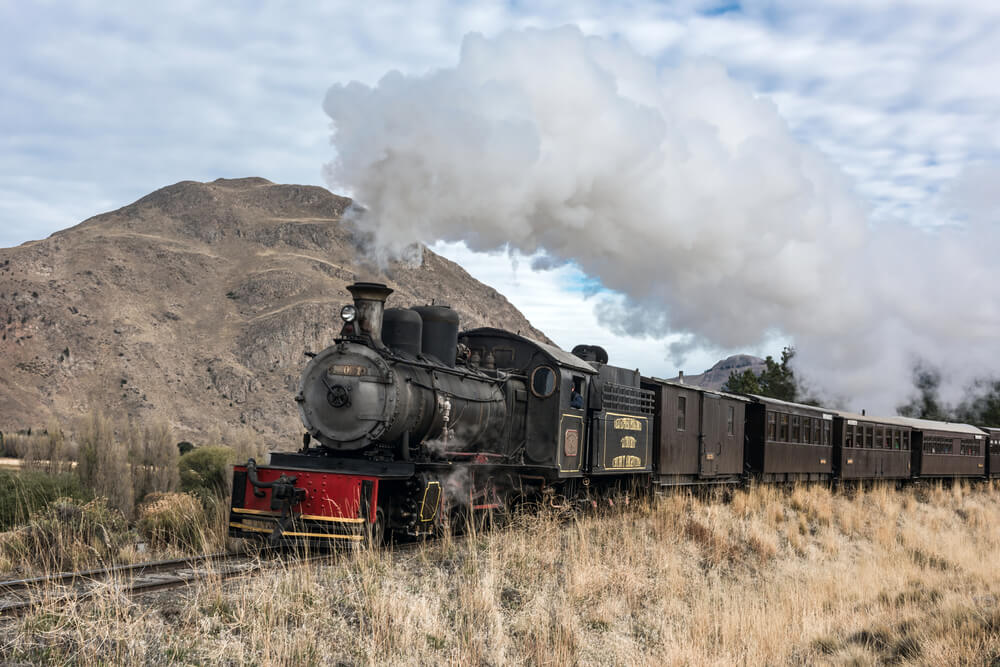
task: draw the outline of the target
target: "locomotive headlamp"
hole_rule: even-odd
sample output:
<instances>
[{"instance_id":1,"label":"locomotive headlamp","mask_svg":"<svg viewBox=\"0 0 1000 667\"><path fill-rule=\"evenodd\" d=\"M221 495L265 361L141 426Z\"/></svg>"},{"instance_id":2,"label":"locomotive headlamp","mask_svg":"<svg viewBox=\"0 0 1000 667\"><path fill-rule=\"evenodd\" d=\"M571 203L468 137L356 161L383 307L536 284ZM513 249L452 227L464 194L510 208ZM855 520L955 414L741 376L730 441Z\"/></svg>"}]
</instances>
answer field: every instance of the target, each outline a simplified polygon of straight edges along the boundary
<instances>
[{"instance_id":1,"label":"locomotive headlamp","mask_svg":"<svg viewBox=\"0 0 1000 667\"><path fill-rule=\"evenodd\" d=\"M357 313L356 309L354 305L346 305L340 310L340 315L343 321L348 323L352 322L356 319Z\"/></svg>"}]
</instances>

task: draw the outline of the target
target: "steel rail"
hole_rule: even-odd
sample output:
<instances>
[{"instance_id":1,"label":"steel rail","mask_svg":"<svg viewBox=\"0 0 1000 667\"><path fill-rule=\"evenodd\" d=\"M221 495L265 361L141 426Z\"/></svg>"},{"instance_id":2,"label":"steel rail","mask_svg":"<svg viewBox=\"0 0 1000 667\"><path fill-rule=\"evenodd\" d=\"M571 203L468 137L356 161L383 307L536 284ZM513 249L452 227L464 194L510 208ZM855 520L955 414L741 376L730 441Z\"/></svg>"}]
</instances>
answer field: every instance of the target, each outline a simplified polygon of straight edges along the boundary
<instances>
[{"instance_id":1,"label":"steel rail","mask_svg":"<svg viewBox=\"0 0 1000 667\"><path fill-rule=\"evenodd\" d=\"M148 593L186 587L212 578L223 581L253 574L269 568L285 565L300 565L329 560L334 557L355 553L352 549L326 551L307 555L283 554L276 558L267 558L268 550L254 555L226 552L174 559L128 564L5 581L0 581L0 618L22 615L45 604L91 600L103 590L96 584L121 578L124 584L119 591L130 597ZM415 550L428 543L421 541L387 544L386 549L393 552L403 553ZM61 585L75 588L71 590L56 591L50 596L45 594ZM463 540L468 535L454 535L452 539ZM1 598L20 596L20 598L6 601ZM224 566L238 560L234 566Z\"/></svg>"},{"instance_id":2,"label":"steel rail","mask_svg":"<svg viewBox=\"0 0 1000 667\"><path fill-rule=\"evenodd\" d=\"M209 560L225 560L237 554L221 552L183 558L154 561L132 564L124 564L73 572L63 572L29 578L0 581L0 596L49 585L70 584L81 582L94 582L105 579L113 575L138 575L196 566Z\"/></svg>"},{"instance_id":3,"label":"steel rail","mask_svg":"<svg viewBox=\"0 0 1000 667\"><path fill-rule=\"evenodd\" d=\"M119 577L125 578L121 591L129 596L182 587L213 578L224 580L255 572L279 563L297 564L310 562L329 556L309 556L291 560L266 560L259 556L252 556L236 553L217 553L192 557L113 566L76 572L67 572L38 577L0 582L0 596L23 595L21 599L0 602L0 617L21 615L48 602L84 601L95 597L101 589L96 584ZM55 586L68 585L78 587L69 591L59 591L51 598L44 594ZM241 560L236 566L227 567L223 564ZM217 564L224 567L216 569Z\"/></svg>"}]
</instances>

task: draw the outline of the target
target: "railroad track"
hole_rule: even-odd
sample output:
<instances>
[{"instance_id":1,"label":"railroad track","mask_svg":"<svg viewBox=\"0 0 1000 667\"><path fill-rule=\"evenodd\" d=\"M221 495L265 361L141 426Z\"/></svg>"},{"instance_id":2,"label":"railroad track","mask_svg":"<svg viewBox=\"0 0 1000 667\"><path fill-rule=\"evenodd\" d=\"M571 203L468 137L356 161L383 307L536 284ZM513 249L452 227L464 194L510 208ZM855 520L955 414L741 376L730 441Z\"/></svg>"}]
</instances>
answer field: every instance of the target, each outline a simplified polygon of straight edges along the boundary
<instances>
[{"instance_id":1,"label":"railroad track","mask_svg":"<svg viewBox=\"0 0 1000 667\"><path fill-rule=\"evenodd\" d=\"M314 563L353 553L351 550L333 550L310 554L264 550L254 555L222 552L182 558L112 566L72 572L65 572L30 578L0 581L0 618L18 616L44 604L54 604L91 599L106 589L102 584L118 585L118 591L130 597L153 592L186 587L208 580L222 581L252 574L276 566ZM396 553L403 553L422 548L424 541L387 544L386 549ZM469 536L461 534L452 536L453 540L464 541Z\"/></svg>"},{"instance_id":2,"label":"railroad track","mask_svg":"<svg viewBox=\"0 0 1000 667\"><path fill-rule=\"evenodd\" d=\"M95 596L103 589L102 584L111 583L119 586L120 591L129 596L184 587L209 579L224 580L247 575L278 564L294 563L301 564L328 558L330 554L295 556L290 560L272 555L249 555L233 553L215 553L186 558L156 561L127 565L118 565L75 572L66 572L37 577L5 581L0 581L0 616L19 616L42 604L86 600Z\"/></svg>"}]
</instances>

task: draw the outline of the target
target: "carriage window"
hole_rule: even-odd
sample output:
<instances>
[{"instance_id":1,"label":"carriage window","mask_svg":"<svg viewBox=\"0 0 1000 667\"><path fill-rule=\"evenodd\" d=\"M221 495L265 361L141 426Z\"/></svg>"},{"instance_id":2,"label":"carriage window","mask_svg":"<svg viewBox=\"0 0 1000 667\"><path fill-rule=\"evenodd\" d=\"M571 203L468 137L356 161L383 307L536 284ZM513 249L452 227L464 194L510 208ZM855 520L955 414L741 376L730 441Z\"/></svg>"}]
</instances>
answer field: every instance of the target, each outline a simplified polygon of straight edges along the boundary
<instances>
[{"instance_id":1,"label":"carriage window","mask_svg":"<svg viewBox=\"0 0 1000 667\"><path fill-rule=\"evenodd\" d=\"M824 419L823 424L823 445L830 445L831 441L831 422Z\"/></svg>"},{"instance_id":2,"label":"carriage window","mask_svg":"<svg viewBox=\"0 0 1000 667\"><path fill-rule=\"evenodd\" d=\"M813 435L812 442L815 444L821 444L821 420L816 418L812 419L813 427Z\"/></svg>"},{"instance_id":3,"label":"carriage window","mask_svg":"<svg viewBox=\"0 0 1000 667\"><path fill-rule=\"evenodd\" d=\"M677 407L678 412L677 417L677 429L682 432L686 427L686 396L678 396Z\"/></svg>"},{"instance_id":4,"label":"carriage window","mask_svg":"<svg viewBox=\"0 0 1000 667\"><path fill-rule=\"evenodd\" d=\"M884 426L877 426L875 434L875 448L883 448L885 444L884 439Z\"/></svg>"},{"instance_id":5,"label":"carriage window","mask_svg":"<svg viewBox=\"0 0 1000 667\"><path fill-rule=\"evenodd\" d=\"M776 440L776 416L774 412L768 411L767 414L767 440Z\"/></svg>"},{"instance_id":6,"label":"carriage window","mask_svg":"<svg viewBox=\"0 0 1000 667\"><path fill-rule=\"evenodd\" d=\"M961 451L962 454L972 456L979 456L981 451L978 441L974 440L962 440Z\"/></svg>"},{"instance_id":7,"label":"carriage window","mask_svg":"<svg viewBox=\"0 0 1000 667\"><path fill-rule=\"evenodd\" d=\"M789 420L789 416L786 414L781 414L779 422L780 427L779 430L779 440L783 442L788 442L789 428L788 430Z\"/></svg>"},{"instance_id":8,"label":"carriage window","mask_svg":"<svg viewBox=\"0 0 1000 667\"><path fill-rule=\"evenodd\" d=\"M800 416L792 416L791 425L791 442L800 442Z\"/></svg>"},{"instance_id":9,"label":"carriage window","mask_svg":"<svg viewBox=\"0 0 1000 667\"><path fill-rule=\"evenodd\" d=\"M897 450L901 450L901 434L899 430L895 429L893 431L893 448Z\"/></svg>"},{"instance_id":10,"label":"carriage window","mask_svg":"<svg viewBox=\"0 0 1000 667\"><path fill-rule=\"evenodd\" d=\"M865 446L868 448L873 448L874 444L874 431L872 426L864 426Z\"/></svg>"},{"instance_id":11,"label":"carriage window","mask_svg":"<svg viewBox=\"0 0 1000 667\"><path fill-rule=\"evenodd\" d=\"M854 431L855 427L852 425L845 425L845 436L844 447L854 447Z\"/></svg>"},{"instance_id":12,"label":"carriage window","mask_svg":"<svg viewBox=\"0 0 1000 667\"><path fill-rule=\"evenodd\" d=\"M735 406L728 406L727 423L727 435L734 435L735 429Z\"/></svg>"},{"instance_id":13,"label":"carriage window","mask_svg":"<svg viewBox=\"0 0 1000 667\"><path fill-rule=\"evenodd\" d=\"M910 434L907 430L902 433L902 447L905 451L910 449Z\"/></svg>"},{"instance_id":14,"label":"carriage window","mask_svg":"<svg viewBox=\"0 0 1000 667\"><path fill-rule=\"evenodd\" d=\"M545 398L552 395L556 387L556 375L554 370L546 366L540 366L533 371L531 378L531 389L533 394L540 398Z\"/></svg>"}]
</instances>

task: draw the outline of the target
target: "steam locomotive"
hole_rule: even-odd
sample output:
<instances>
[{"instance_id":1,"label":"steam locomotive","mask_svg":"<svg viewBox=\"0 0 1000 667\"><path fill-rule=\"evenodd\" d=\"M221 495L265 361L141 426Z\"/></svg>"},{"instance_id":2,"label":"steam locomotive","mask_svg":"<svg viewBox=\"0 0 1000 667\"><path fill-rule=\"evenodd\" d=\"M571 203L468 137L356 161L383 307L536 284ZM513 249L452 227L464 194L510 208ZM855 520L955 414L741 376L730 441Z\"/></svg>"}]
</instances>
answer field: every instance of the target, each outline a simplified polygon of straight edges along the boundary
<instances>
[{"instance_id":1,"label":"steam locomotive","mask_svg":"<svg viewBox=\"0 0 1000 667\"><path fill-rule=\"evenodd\" d=\"M343 325L338 339L306 364L295 399L306 431L299 452L272 453L266 466L252 460L234 467L229 532L233 537L263 537L272 541L379 542L391 535L418 537L436 533L457 513L476 515L523 501L556 503L591 502L610 491L637 491L680 485L738 483L753 478L764 482L1000 477L1000 430L904 418L859 415L756 396L729 394L651 377L609 364L604 348L580 344L570 352L497 328L480 328L459 333L459 316L445 305L385 309L391 289L382 284L360 282L348 287L354 301L340 310Z\"/></svg>"}]
</instances>

